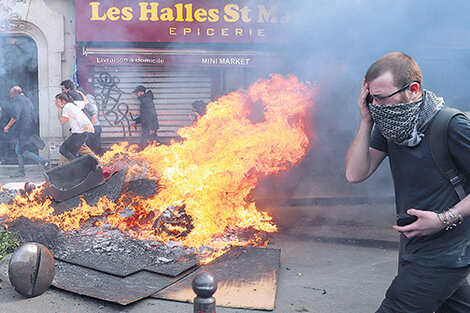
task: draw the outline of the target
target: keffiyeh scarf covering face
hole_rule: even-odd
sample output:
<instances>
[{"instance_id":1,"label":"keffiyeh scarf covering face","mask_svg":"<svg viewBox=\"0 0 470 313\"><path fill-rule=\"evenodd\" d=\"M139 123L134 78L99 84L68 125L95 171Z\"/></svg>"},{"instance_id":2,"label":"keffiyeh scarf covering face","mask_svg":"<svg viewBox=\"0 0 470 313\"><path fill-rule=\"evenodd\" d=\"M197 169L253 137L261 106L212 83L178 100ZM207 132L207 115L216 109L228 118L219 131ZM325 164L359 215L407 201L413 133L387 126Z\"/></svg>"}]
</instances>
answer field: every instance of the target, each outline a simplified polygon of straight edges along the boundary
<instances>
[{"instance_id":1,"label":"keffiyeh scarf covering face","mask_svg":"<svg viewBox=\"0 0 470 313\"><path fill-rule=\"evenodd\" d=\"M385 105L369 104L369 109L373 120L385 138L399 145L413 147L419 144L422 139L425 128L427 124L442 107L445 104L443 98L437 96L433 93L423 89L423 97L416 101L407 103L402 103L390 105Z\"/></svg>"}]
</instances>

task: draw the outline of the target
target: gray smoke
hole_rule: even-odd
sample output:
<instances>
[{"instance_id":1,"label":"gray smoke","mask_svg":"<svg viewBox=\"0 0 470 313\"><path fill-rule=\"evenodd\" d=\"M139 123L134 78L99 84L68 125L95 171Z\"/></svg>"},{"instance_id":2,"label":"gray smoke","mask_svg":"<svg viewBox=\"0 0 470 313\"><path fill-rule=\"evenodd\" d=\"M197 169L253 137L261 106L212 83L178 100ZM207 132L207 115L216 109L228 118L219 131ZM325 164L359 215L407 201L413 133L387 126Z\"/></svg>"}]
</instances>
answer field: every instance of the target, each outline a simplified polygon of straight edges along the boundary
<instances>
[{"instance_id":1,"label":"gray smoke","mask_svg":"<svg viewBox=\"0 0 470 313\"><path fill-rule=\"evenodd\" d=\"M394 195L387 158L373 176L363 183L354 185L347 183L344 177L346 152L360 123L360 117L357 106L362 80L369 65L387 52L400 51L414 57L423 71L424 87L443 97L447 105L468 111L470 107L470 91L467 85L470 76L469 21L470 2L461 0L445 3L439 1L330 0L285 2L284 6L289 7L293 17L292 22L287 25L287 49L283 52L287 55L288 61L282 71L296 74L300 80L316 82L320 90L311 119L317 138L311 150L299 166L293 169L285 180L273 179L265 184L277 194L284 192L286 196L312 196L316 197L333 196L343 197L354 196L386 197Z\"/></svg>"}]
</instances>

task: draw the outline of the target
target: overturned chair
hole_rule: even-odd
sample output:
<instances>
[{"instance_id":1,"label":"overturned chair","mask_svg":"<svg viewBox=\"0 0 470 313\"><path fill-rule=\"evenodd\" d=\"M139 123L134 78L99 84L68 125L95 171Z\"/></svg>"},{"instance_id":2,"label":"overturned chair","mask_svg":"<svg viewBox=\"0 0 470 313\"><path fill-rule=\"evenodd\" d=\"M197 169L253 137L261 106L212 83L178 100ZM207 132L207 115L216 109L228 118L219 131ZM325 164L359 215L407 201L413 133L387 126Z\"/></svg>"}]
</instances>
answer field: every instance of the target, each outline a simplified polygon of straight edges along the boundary
<instances>
[{"instance_id":1,"label":"overturned chair","mask_svg":"<svg viewBox=\"0 0 470 313\"><path fill-rule=\"evenodd\" d=\"M64 164L46 171L44 174L47 186L49 191L55 200L59 202L66 200L98 186L104 183L105 180L102 169L97 159L90 154L88 154Z\"/></svg>"}]
</instances>

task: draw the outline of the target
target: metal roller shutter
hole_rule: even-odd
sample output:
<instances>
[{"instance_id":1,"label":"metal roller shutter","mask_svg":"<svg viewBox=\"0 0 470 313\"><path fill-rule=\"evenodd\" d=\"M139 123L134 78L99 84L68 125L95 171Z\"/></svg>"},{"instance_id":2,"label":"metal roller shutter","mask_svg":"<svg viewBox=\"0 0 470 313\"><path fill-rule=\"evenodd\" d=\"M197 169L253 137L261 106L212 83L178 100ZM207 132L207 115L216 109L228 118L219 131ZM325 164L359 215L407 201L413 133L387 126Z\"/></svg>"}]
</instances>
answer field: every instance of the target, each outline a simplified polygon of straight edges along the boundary
<instances>
[{"instance_id":1,"label":"metal roller shutter","mask_svg":"<svg viewBox=\"0 0 470 313\"><path fill-rule=\"evenodd\" d=\"M162 143L167 143L172 139L179 139L175 131L184 126L191 125L192 103L197 100L202 100L208 103L211 99L211 76L210 69L198 68L143 66L94 66L94 90L99 110L99 119L102 125L102 137L103 147L107 148L117 142L125 141L137 143L140 136L140 128L131 127L132 117L139 114L139 102L132 92L137 85L143 85L154 93L154 101L160 125L158 134Z\"/></svg>"}]
</instances>

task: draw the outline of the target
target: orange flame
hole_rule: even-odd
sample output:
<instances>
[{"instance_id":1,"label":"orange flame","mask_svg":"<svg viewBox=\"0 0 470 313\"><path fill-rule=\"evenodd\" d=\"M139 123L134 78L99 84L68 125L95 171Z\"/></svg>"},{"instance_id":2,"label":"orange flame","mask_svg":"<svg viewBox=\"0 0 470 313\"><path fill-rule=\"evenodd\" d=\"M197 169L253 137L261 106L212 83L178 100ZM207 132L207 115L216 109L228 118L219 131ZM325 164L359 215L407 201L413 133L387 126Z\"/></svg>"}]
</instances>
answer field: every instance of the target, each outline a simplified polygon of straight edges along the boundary
<instances>
[{"instance_id":1,"label":"orange flame","mask_svg":"<svg viewBox=\"0 0 470 313\"><path fill-rule=\"evenodd\" d=\"M159 185L158 195L148 199L119 199L115 204L103 197L95 208L83 202L80 207L70 212L55 216L48 200L40 202L37 198L40 190L36 190L27 198L16 197L13 205L0 204L0 214L11 220L21 215L34 219L56 224L63 230L79 229L80 224L94 216L106 215L106 223L125 231L133 237L165 241L175 240L188 247L208 247L216 251L223 251L228 245L267 244L258 234L244 240L232 235L240 231L250 229L254 232L273 232L277 230L269 214L257 210L255 203L249 200L250 193L256 186L260 178L286 170L300 161L309 147L309 139L305 133L304 120L307 108L313 104L312 99L317 90L310 83L300 83L295 76L272 75L269 79L257 81L245 91L233 92L207 105L207 113L192 126L183 128L177 132L184 140L166 145L152 145L139 152L136 146L123 143L115 145L100 160L101 164L125 162L128 180L144 177L158 179ZM183 237L171 235L182 231L181 225L168 225L169 233L156 233L153 225L156 218L170 206L184 206L186 215L191 218L192 230ZM120 214L125 202L135 213L127 218Z\"/></svg>"}]
</instances>

